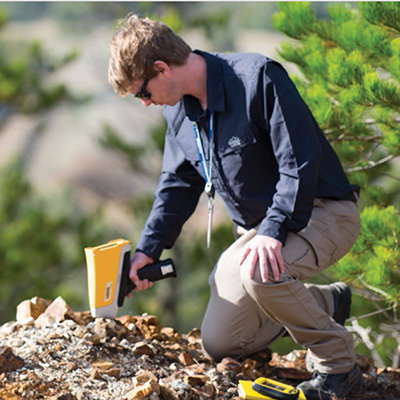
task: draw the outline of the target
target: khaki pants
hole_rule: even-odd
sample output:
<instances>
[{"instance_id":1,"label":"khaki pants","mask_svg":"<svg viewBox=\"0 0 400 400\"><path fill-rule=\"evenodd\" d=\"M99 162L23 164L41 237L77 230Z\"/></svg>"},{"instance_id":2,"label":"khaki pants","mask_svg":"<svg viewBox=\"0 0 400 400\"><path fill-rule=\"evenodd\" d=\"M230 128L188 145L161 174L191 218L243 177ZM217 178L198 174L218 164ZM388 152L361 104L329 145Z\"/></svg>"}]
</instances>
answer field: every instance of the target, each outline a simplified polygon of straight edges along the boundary
<instances>
[{"instance_id":1,"label":"khaki pants","mask_svg":"<svg viewBox=\"0 0 400 400\"><path fill-rule=\"evenodd\" d=\"M333 320L334 307L333 294L323 285L307 285L303 282L333 264L347 253L355 242L359 232L359 217L357 205L353 202L316 199L311 218L307 227L298 233L289 233L286 243L282 250L285 267L285 271L277 282L270 274L268 283L263 285L257 265L255 277L251 280L238 263L239 255L245 244L257 234L256 229L239 232L239 237L221 256L209 278L211 292L208 306L201 326L203 347L209 356L217 360L227 356L234 357L245 356L264 349L287 331L298 344L308 349L310 358L316 369L322 373L343 373L351 370L355 362L352 334Z\"/></svg>"}]
</instances>

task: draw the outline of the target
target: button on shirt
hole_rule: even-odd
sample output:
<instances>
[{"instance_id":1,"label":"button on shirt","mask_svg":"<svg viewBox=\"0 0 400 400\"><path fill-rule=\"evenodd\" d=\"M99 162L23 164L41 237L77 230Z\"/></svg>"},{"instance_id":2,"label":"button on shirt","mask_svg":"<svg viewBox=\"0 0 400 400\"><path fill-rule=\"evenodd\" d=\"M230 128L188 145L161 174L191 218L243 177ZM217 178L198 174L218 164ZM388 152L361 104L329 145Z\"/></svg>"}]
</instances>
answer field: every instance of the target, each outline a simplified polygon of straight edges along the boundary
<instances>
[{"instance_id":1,"label":"button on shirt","mask_svg":"<svg viewBox=\"0 0 400 400\"><path fill-rule=\"evenodd\" d=\"M197 122L206 155L209 155L209 110L214 111L214 147L212 181L216 191L223 200L229 215L234 222L248 229L259 225L258 233L272 237L284 243L288 232L297 232L307 226L316 197L336 199L343 199L359 187L350 184L336 155L285 71L280 64L259 54L245 53L232 54L196 52L204 57L207 65L207 110L202 109L197 99L188 95L175 105L163 107L167 126L162 171L156 191L154 204L136 248L157 260L164 248L171 248L179 234L184 223L194 212L205 183L193 132L192 121Z\"/></svg>"}]
</instances>

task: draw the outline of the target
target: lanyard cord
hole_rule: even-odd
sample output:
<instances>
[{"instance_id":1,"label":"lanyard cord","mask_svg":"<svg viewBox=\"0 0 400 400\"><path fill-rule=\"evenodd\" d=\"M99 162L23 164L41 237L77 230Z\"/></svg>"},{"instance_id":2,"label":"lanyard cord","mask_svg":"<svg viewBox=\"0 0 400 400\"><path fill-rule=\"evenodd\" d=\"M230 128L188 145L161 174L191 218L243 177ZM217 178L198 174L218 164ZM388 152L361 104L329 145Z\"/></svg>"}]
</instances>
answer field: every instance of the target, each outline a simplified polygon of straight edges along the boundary
<instances>
[{"instance_id":1,"label":"lanyard cord","mask_svg":"<svg viewBox=\"0 0 400 400\"><path fill-rule=\"evenodd\" d=\"M210 246L211 236L212 222L213 212L213 207L214 189L212 183L212 173L214 142L213 136L214 134L214 116L213 111L210 110L209 114L209 165L207 168L207 164L203 144L201 140L199 128L197 123L193 121L193 128L195 136L195 140L201 165L206 183L204 189L204 190L208 197L208 210L209 212L207 232L207 248L211 247Z\"/></svg>"},{"instance_id":2,"label":"lanyard cord","mask_svg":"<svg viewBox=\"0 0 400 400\"><path fill-rule=\"evenodd\" d=\"M193 122L193 127L195 138L196 145L202 170L204 175L204 178L206 182L205 189L206 194L213 197L212 176L213 153L214 143L213 137L214 133L214 113L210 109L209 124L209 164L207 167L207 161L205 155L203 144L201 139L199 130L197 122Z\"/></svg>"}]
</instances>

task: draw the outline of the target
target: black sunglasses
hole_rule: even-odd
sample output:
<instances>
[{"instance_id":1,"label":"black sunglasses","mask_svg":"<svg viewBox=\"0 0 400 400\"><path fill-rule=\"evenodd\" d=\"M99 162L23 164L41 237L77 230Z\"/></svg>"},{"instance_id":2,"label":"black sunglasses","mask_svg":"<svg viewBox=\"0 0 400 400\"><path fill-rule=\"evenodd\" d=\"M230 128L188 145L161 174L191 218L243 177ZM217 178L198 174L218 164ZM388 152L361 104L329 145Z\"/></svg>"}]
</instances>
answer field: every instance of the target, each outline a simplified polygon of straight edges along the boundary
<instances>
[{"instance_id":1,"label":"black sunglasses","mask_svg":"<svg viewBox=\"0 0 400 400\"><path fill-rule=\"evenodd\" d=\"M146 89L149 79L145 78L143 83L139 91L134 94L134 97L141 99L150 99L151 97L151 93L149 93Z\"/></svg>"}]
</instances>

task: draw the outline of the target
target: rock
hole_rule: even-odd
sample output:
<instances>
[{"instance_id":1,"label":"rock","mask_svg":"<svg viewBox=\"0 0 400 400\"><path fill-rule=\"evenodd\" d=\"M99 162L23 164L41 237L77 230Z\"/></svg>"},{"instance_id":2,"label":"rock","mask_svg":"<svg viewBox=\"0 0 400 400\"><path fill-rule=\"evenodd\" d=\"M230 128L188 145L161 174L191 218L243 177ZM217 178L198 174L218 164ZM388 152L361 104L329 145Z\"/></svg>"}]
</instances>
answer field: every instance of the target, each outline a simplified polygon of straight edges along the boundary
<instances>
[{"instance_id":1,"label":"rock","mask_svg":"<svg viewBox=\"0 0 400 400\"><path fill-rule=\"evenodd\" d=\"M74 312L74 318L76 322L80 325L86 325L90 322L94 321L94 319L91 314L90 311L85 311L83 312Z\"/></svg>"},{"instance_id":2,"label":"rock","mask_svg":"<svg viewBox=\"0 0 400 400\"><path fill-rule=\"evenodd\" d=\"M186 366L189 366L194 364L194 361L190 353L184 352L185 353L181 353L178 358L181 363Z\"/></svg>"},{"instance_id":3,"label":"rock","mask_svg":"<svg viewBox=\"0 0 400 400\"><path fill-rule=\"evenodd\" d=\"M232 371L238 373L243 369L243 367L241 363L236 360L235 360L231 358L227 357L223 359L222 359L220 363L217 364L217 370L221 372L224 371Z\"/></svg>"},{"instance_id":4,"label":"rock","mask_svg":"<svg viewBox=\"0 0 400 400\"><path fill-rule=\"evenodd\" d=\"M154 393L158 396L160 393L160 387L158 383L157 379L155 375L151 373L146 371L142 371L133 379L134 389L129 392L127 396L127 400L142 399Z\"/></svg>"},{"instance_id":5,"label":"rock","mask_svg":"<svg viewBox=\"0 0 400 400\"><path fill-rule=\"evenodd\" d=\"M4 372L8 372L12 371L17 370L23 367L25 363L23 359L19 357L14 355L11 348L9 347L0 347L0 374Z\"/></svg>"},{"instance_id":6,"label":"rock","mask_svg":"<svg viewBox=\"0 0 400 400\"><path fill-rule=\"evenodd\" d=\"M90 378L93 379L100 379L101 377L101 371L97 368L93 368L93 369L90 374Z\"/></svg>"},{"instance_id":7,"label":"rock","mask_svg":"<svg viewBox=\"0 0 400 400\"><path fill-rule=\"evenodd\" d=\"M113 367L113 363L109 361L101 360L100 361L96 361L90 364L95 368L97 368L104 371L111 369Z\"/></svg>"},{"instance_id":8,"label":"rock","mask_svg":"<svg viewBox=\"0 0 400 400\"><path fill-rule=\"evenodd\" d=\"M164 400L179 400L179 397L174 394L174 392L167 387L163 385L160 385L160 393Z\"/></svg>"},{"instance_id":9,"label":"rock","mask_svg":"<svg viewBox=\"0 0 400 400\"><path fill-rule=\"evenodd\" d=\"M74 315L70 307L66 304L65 300L60 297L58 297L47 307L43 314L43 315L47 316L51 316L55 318L55 319L59 321L63 321L66 319L74 319Z\"/></svg>"},{"instance_id":10,"label":"rock","mask_svg":"<svg viewBox=\"0 0 400 400\"><path fill-rule=\"evenodd\" d=\"M37 400L46 398L52 400L98 400L109 399L134 400L239 400L237 389L238 380L252 380L264 376L295 386L300 381L308 379L310 375L305 368L304 351L298 350L282 356L275 354L266 349L244 359L225 358L218 363L208 359L202 351L200 329L193 329L187 334L180 334L172 328L163 327L154 316L145 314L141 316L124 316L117 319L93 318L86 312L74 313L62 298L42 304L40 298L34 298L19 307L19 314L22 322L9 322L0 327L0 394L0 400ZM400 375L400 370L388 369L376 369L369 358L357 357L364 373L364 384L361 398L358 392L347 400L373 399L388 400L398 399Z\"/></svg>"},{"instance_id":11,"label":"rock","mask_svg":"<svg viewBox=\"0 0 400 400\"><path fill-rule=\"evenodd\" d=\"M203 385L208 381L208 377L204 375L200 375L194 374L196 375L187 375L185 378L185 383L193 387Z\"/></svg>"},{"instance_id":12,"label":"rock","mask_svg":"<svg viewBox=\"0 0 400 400\"><path fill-rule=\"evenodd\" d=\"M110 377L112 377L118 380L119 379L121 374L121 370L118 368L111 368L109 369L102 372L102 373Z\"/></svg>"},{"instance_id":13,"label":"rock","mask_svg":"<svg viewBox=\"0 0 400 400\"><path fill-rule=\"evenodd\" d=\"M196 328L194 329L192 329L187 335L188 341L191 343L197 343L197 344L201 342L201 333L200 329Z\"/></svg>"},{"instance_id":14,"label":"rock","mask_svg":"<svg viewBox=\"0 0 400 400\"><path fill-rule=\"evenodd\" d=\"M35 320L42 314L51 303L52 301L37 297L35 297L30 300L26 300L20 303L17 307L16 318L17 322L21 322L31 317Z\"/></svg>"},{"instance_id":15,"label":"rock","mask_svg":"<svg viewBox=\"0 0 400 400\"><path fill-rule=\"evenodd\" d=\"M63 394L49 397L48 400L76 400L76 397L71 394L67 393L69 394Z\"/></svg>"},{"instance_id":16,"label":"rock","mask_svg":"<svg viewBox=\"0 0 400 400\"><path fill-rule=\"evenodd\" d=\"M140 356L144 355L153 356L155 355L154 351L149 345L144 342L139 342L137 343L136 343L133 350L136 355Z\"/></svg>"}]
</instances>

